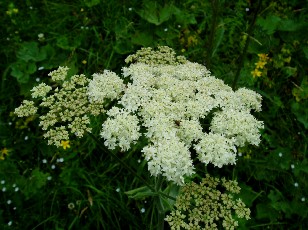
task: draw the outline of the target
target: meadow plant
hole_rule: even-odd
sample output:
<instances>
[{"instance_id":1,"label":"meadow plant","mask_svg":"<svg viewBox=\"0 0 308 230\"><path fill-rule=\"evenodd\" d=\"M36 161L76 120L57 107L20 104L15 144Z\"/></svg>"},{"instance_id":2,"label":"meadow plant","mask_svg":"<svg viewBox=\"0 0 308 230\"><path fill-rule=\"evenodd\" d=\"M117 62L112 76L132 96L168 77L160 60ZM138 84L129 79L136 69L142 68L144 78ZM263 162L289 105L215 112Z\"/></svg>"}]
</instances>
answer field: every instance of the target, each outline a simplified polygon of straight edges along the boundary
<instances>
[{"instance_id":1,"label":"meadow plant","mask_svg":"<svg viewBox=\"0 0 308 230\"><path fill-rule=\"evenodd\" d=\"M238 225L238 221L234 219L234 213L239 218L250 219L250 211L240 199L235 200L233 196L241 191L236 181L226 180L225 178L219 179L207 175L200 184L192 182L182 187L181 193L177 198L175 205L175 209L164 219L168 222L172 229L219 229L219 226L223 226L226 229L235 229ZM218 190L217 186L221 186L223 189Z\"/></svg>"},{"instance_id":2,"label":"meadow plant","mask_svg":"<svg viewBox=\"0 0 308 230\"><path fill-rule=\"evenodd\" d=\"M59 147L74 137L81 137L86 133L91 131L91 117L106 114L107 117L103 123L100 135L108 149L113 150L127 151L143 137L147 140L142 146L142 152L147 163L150 174L155 177L162 176L168 180L182 187L185 183L185 178L191 177L195 172L194 161L200 161L206 165L210 163L220 168L225 165L236 164L237 147L242 147L248 144L258 146L260 142L260 135L259 130L263 128L263 122L256 119L250 112L255 111L261 111L261 96L252 90L241 88L235 91L221 80L214 77L206 67L200 64L188 61L182 56L177 56L171 48L160 45L156 51L151 48L144 48L126 58L127 67L122 67L122 77L111 71L106 70L102 73L95 73L91 81L84 75L75 75L67 79L68 67L61 67L49 74L52 82L51 86L42 83L31 90L33 101L25 100L21 106L14 111L19 116L27 116L39 114L40 125L45 132L44 137L48 139L48 143ZM232 197L219 195L210 198L223 200L222 206L228 206L225 210L236 207L243 207L242 203L229 201ZM208 185L208 189L215 190L216 183ZM227 215L230 220L235 227L235 222L230 219L231 214ZM35 104L38 99L42 100ZM192 152L196 153L194 158Z\"/></svg>"}]
</instances>

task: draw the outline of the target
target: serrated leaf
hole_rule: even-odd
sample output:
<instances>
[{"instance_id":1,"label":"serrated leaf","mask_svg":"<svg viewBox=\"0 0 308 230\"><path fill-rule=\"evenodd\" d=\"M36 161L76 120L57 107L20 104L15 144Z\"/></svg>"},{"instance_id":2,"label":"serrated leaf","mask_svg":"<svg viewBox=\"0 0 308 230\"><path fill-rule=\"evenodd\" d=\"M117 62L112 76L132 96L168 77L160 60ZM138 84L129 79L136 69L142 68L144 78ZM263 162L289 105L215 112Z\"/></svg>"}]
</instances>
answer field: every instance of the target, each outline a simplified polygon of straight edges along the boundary
<instances>
[{"instance_id":1,"label":"serrated leaf","mask_svg":"<svg viewBox=\"0 0 308 230\"><path fill-rule=\"evenodd\" d=\"M157 25L157 26L168 20L172 15L173 13L173 6L171 5L165 5L162 9L158 4L157 2L153 1L144 1L143 4L143 9L137 11L140 17L144 19L150 23Z\"/></svg>"},{"instance_id":2,"label":"serrated leaf","mask_svg":"<svg viewBox=\"0 0 308 230\"><path fill-rule=\"evenodd\" d=\"M37 42L25 42L17 53L17 58L27 62L31 60L37 62L46 59L46 51L43 49L40 50Z\"/></svg>"},{"instance_id":3,"label":"serrated leaf","mask_svg":"<svg viewBox=\"0 0 308 230\"><path fill-rule=\"evenodd\" d=\"M27 62L29 63L20 60L16 62L11 65L11 75L16 78L19 83L26 83L29 81L30 77L30 75L34 73L37 69L36 64L32 62Z\"/></svg>"},{"instance_id":4,"label":"serrated leaf","mask_svg":"<svg viewBox=\"0 0 308 230\"><path fill-rule=\"evenodd\" d=\"M260 18L257 20L257 24L261 26L266 32L268 35L272 35L277 29L281 21L281 18L277 16L273 15L269 15L271 16L267 16L264 20L264 18Z\"/></svg>"}]
</instances>

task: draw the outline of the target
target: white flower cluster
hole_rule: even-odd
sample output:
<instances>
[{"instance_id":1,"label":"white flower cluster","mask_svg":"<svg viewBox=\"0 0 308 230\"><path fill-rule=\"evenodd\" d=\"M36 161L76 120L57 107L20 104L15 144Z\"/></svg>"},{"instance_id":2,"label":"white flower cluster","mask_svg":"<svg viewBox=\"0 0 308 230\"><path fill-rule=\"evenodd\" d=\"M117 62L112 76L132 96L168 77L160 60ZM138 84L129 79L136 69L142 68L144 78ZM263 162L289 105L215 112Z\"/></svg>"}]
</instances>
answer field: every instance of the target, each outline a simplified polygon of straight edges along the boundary
<instances>
[{"instance_id":1,"label":"white flower cluster","mask_svg":"<svg viewBox=\"0 0 308 230\"><path fill-rule=\"evenodd\" d=\"M130 143L134 143L138 140L141 135L139 132L140 128L138 124L139 121L137 117L128 113L128 112L122 109L116 108L118 107L114 107L108 111L107 114L109 117L103 125L103 129L100 135L106 140L104 144L113 150L118 145L124 152L130 148Z\"/></svg>"},{"instance_id":2,"label":"white flower cluster","mask_svg":"<svg viewBox=\"0 0 308 230\"><path fill-rule=\"evenodd\" d=\"M50 76L53 81L62 81L66 78L67 74L67 73L69 69L68 67L61 67L61 65L58 69L53 71L48 74L48 76Z\"/></svg>"},{"instance_id":3,"label":"white flower cluster","mask_svg":"<svg viewBox=\"0 0 308 230\"><path fill-rule=\"evenodd\" d=\"M39 84L39 85L35 87L30 91L34 92L31 94L32 98L43 97L45 97L48 92L51 91L52 87L49 87L51 86L44 84L46 83L43 83Z\"/></svg>"},{"instance_id":4,"label":"white flower cluster","mask_svg":"<svg viewBox=\"0 0 308 230\"><path fill-rule=\"evenodd\" d=\"M122 79L119 78L116 74L116 73L106 70L101 74L97 73L93 74L93 80L89 83L88 90L88 94L90 102L96 102L103 103L107 98L113 100L119 97L120 93L124 90L125 86Z\"/></svg>"},{"instance_id":5,"label":"white flower cluster","mask_svg":"<svg viewBox=\"0 0 308 230\"><path fill-rule=\"evenodd\" d=\"M14 113L19 117L21 117L35 115L37 111L37 108L35 106L33 101L25 100L22 103L22 105L15 109Z\"/></svg>"},{"instance_id":6,"label":"white flower cluster","mask_svg":"<svg viewBox=\"0 0 308 230\"><path fill-rule=\"evenodd\" d=\"M143 133L148 139L148 145L144 147L142 151L148 163L148 168L151 174L156 176L162 174L169 180L180 184L184 184L184 177L192 174L194 169L189 148L193 147L197 152L199 160L206 164L211 163L219 167L228 164L236 164L236 147L246 144L258 145L260 141L259 129L263 127L263 123L257 120L250 114L250 110L261 111L261 96L253 91L244 88L234 91L222 81L212 76L205 66L176 58L174 52L170 49L160 48L155 52L149 47L130 57L125 61L133 63L123 69L123 78L129 78L129 82L125 87L117 106L108 113L109 117L103 125L101 135L105 140L105 145L112 149L118 146L125 151L140 137L139 126L147 130ZM108 87L94 90L92 88L103 87L105 83L98 83L97 74L91 83L92 87L90 98L99 100L100 96L105 97L110 93ZM120 85L112 98L116 98L123 87L123 83L118 81ZM104 79L111 74L106 71Z\"/></svg>"}]
</instances>

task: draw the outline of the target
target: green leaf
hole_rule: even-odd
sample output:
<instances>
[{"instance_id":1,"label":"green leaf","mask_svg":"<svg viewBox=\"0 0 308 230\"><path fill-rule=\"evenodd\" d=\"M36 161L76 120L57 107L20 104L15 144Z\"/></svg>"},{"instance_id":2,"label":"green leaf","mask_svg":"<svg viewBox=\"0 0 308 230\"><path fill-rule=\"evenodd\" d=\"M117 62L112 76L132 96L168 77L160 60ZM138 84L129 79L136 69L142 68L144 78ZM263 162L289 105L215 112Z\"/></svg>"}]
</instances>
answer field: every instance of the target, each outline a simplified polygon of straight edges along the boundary
<instances>
[{"instance_id":1,"label":"green leaf","mask_svg":"<svg viewBox=\"0 0 308 230\"><path fill-rule=\"evenodd\" d=\"M26 180L23 182L25 183L23 188L21 189L27 199L36 194L42 187L46 185L47 181L47 178L51 175L48 173L44 173L39 170L39 168L35 168L32 172L31 176Z\"/></svg>"},{"instance_id":2,"label":"green leaf","mask_svg":"<svg viewBox=\"0 0 308 230\"><path fill-rule=\"evenodd\" d=\"M292 32L297 31L303 29L305 28L303 27L307 27L307 23L303 22L301 22L289 19L284 19L284 21L283 19L277 28L277 30L281 31L285 31Z\"/></svg>"},{"instance_id":3,"label":"green leaf","mask_svg":"<svg viewBox=\"0 0 308 230\"><path fill-rule=\"evenodd\" d=\"M38 44L37 42L25 42L17 53L17 58L27 62L31 60L36 62L41 61L45 59L47 55L45 50L43 49L39 49Z\"/></svg>"},{"instance_id":4,"label":"green leaf","mask_svg":"<svg viewBox=\"0 0 308 230\"><path fill-rule=\"evenodd\" d=\"M295 176L300 176L300 173L303 172L307 174L308 176L308 163L307 159L304 159L303 161L295 165L295 166L293 170Z\"/></svg>"},{"instance_id":5,"label":"green leaf","mask_svg":"<svg viewBox=\"0 0 308 230\"><path fill-rule=\"evenodd\" d=\"M146 47L151 46L152 43L153 45L153 35L149 33L145 32L137 32L136 34L132 36L132 43L138 45L140 45Z\"/></svg>"},{"instance_id":6,"label":"green leaf","mask_svg":"<svg viewBox=\"0 0 308 230\"><path fill-rule=\"evenodd\" d=\"M11 75L16 78L19 83L26 83L29 81L30 77L30 75L34 73L37 69L36 64L32 62L28 62L22 61L21 60L16 62L11 65Z\"/></svg>"},{"instance_id":7,"label":"green leaf","mask_svg":"<svg viewBox=\"0 0 308 230\"><path fill-rule=\"evenodd\" d=\"M213 50L211 56L214 57L216 52L217 52L218 48L221 43L224 36L225 29L224 27L224 23L221 19L221 21L218 26L215 32L215 37L213 46Z\"/></svg>"},{"instance_id":8,"label":"green leaf","mask_svg":"<svg viewBox=\"0 0 308 230\"><path fill-rule=\"evenodd\" d=\"M136 199L143 199L147 197L157 195L157 193L152 191L153 190L151 190L146 186L142 186L144 187L141 187L125 192L126 196L127 194L129 198Z\"/></svg>"},{"instance_id":9,"label":"green leaf","mask_svg":"<svg viewBox=\"0 0 308 230\"><path fill-rule=\"evenodd\" d=\"M138 15L150 23L157 25L159 25L166 21L172 16L174 7L172 6L174 5L166 5L162 8L163 7L159 6L157 2L153 1L144 1L143 4L143 9L137 11Z\"/></svg>"},{"instance_id":10,"label":"green leaf","mask_svg":"<svg viewBox=\"0 0 308 230\"><path fill-rule=\"evenodd\" d=\"M308 129L308 102L306 101L302 103L294 102L292 103L291 108L292 111L296 117L298 121L302 123L304 125L305 129Z\"/></svg>"},{"instance_id":11,"label":"green leaf","mask_svg":"<svg viewBox=\"0 0 308 230\"><path fill-rule=\"evenodd\" d=\"M100 2L100 0L84 0L84 3L87 5L85 6L92 7L99 4Z\"/></svg>"},{"instance_id":12,"label":"green leaf","mask_svg":"<svg viewBox=\"0 0 308 230\"><path fill-rule=\"evenodd\" d=\"M264 29L268 35L272 35L277 29L280 24L281 20L281 18L277 16L273 15L270 15L265 18L260 18L257 20L257 24L262 27L263 31Z\"/></svg>"},{"instance_id":13,"label":"green leaf","mask_svg":"<svg viewBox=\"0 0 308 230\"><path fill-rule=\"evenodd\" d=\"M191 14L188 14L185 10L183 11L178 8L174 6L173 9L173 13L175 16L177 24L178 23L184 26L184 27L189 24L196 24L197 22L195 16Z\"/></svg>"}]
</instances>

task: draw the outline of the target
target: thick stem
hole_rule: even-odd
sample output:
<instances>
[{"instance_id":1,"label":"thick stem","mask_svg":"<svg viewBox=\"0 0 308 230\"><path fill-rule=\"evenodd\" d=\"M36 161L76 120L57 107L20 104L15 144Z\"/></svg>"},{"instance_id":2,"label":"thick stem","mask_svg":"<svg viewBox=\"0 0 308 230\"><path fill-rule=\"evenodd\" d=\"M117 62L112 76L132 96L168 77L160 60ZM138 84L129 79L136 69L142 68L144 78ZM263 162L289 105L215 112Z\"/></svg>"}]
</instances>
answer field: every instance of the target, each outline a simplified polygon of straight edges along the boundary
<instances>
[{"instance_id":1,"label":"thick stem","mask_svg":"<svg viewBox=\"0 0 308 230\"><path fill-rule=\"evenodd\" d=\"M122 166L128 170L148 187L152 192L157 194L157 198L158 197L161 195L167 198L174 200L176 200L177 199L164 193L157 189L156 186L154 187L151 185L143 178L139 175L130 167L115 154L105 148L101 141L97 138L91 133L89 133L89 134L94 141L96 142L98 147L104 152L113 156ZM162 183L161 181L160 183Z\"/></svg>"}]
</instances>

